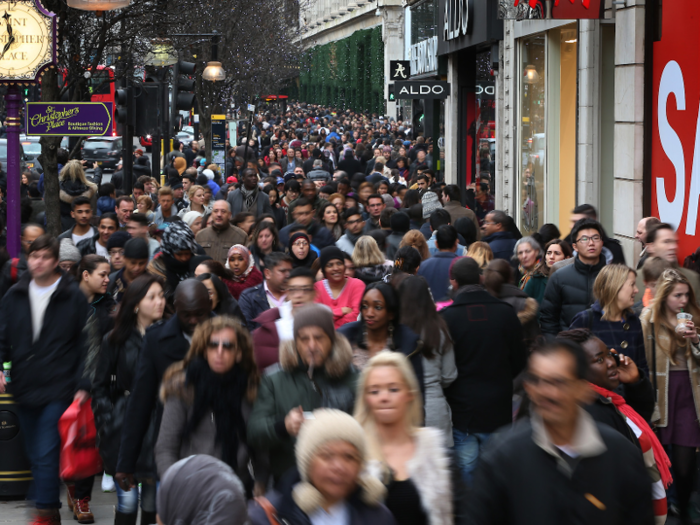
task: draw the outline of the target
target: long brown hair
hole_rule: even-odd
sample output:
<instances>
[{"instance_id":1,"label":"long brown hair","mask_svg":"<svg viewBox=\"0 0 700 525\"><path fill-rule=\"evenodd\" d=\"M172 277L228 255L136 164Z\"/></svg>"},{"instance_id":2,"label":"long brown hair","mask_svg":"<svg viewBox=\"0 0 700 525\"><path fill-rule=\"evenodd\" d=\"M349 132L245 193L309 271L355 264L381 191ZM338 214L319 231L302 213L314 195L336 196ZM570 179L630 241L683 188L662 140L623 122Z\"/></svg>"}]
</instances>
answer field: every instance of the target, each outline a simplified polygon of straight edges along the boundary
<instances>
[{"instance_id":1,"label":"long brown hair","mask_svg":"<svg viewBox=\"0 0 700 525\"><path fill-rule=\"evenodd\" d=\"M652 307L653 321L658 326L658 332L667 331L670 340L675 342L677 346L686 347L686 358L689 354L690 348L687 341L675 332L675 327L670 324L667 319L667 313L666 301L678 284L685 284L688 288L689 292L689 300L685 310L692 315L694 320L700 320L700 309L697 305L696 299L694 291L686 277L679 270L671 268L664 271L657 283L657 288ZM675 365L675 348L665 348L661 342L661 338L656 337L656 344L667 356Z\"/></svg>"},{"instance_id":2,"label":"long brown hair","mask_svg":"<svg viewBox=\"0 0 700 525\"><path fill-rule=\"evenodd\" d=\"M170 366L163 377L163 385L177 373L186 369L190 362L200 356L205 359L210 338L215 333L227 328L233 330L236 335L238 348L241 353L241 359L240 364L248 378L247 397L248 401L253 403L257 396L257 391L260 380L260 375L255 361L252 338L247 330L238 319L227 316L216 316L198 325L193 335L190 348L184 359Z\"/></svg>"},{"instance_id":3,"label":"long brown hair","mask_svg":"<svg viewBox=\"0 0 700 525\"><path fill-rule=\"evenodd\" d=\"M628 315L632 312L631 307L624 311L619 311L617 304L617 296L631 274L636 277L637 272L623 264L611 264L604 267L599 273L593 285L593 293L600 304L603 311L602 320L609 320L619 315Z\"/></svg>"}]
</instances>

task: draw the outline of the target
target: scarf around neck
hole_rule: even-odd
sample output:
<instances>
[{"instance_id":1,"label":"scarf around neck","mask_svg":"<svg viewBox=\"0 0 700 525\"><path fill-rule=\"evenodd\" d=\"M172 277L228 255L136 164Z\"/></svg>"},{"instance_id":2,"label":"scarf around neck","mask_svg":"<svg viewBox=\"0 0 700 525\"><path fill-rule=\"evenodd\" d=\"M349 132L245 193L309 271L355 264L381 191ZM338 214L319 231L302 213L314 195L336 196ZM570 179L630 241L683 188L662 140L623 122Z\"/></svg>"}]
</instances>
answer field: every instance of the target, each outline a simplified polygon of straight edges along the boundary
<instances>
[{"instance_id":1,"label":"scarf around neck","mask_svg":"<svg viewBox=\"0 0 700 525\"><path fill-rule=\"evenodd\" d=\"M244 202L244 211L249 210L253 205L258 195L258 186L251 190L246 189L245 186L242 185L240 189L243 196Z\"/></svg>"}]
</instances>

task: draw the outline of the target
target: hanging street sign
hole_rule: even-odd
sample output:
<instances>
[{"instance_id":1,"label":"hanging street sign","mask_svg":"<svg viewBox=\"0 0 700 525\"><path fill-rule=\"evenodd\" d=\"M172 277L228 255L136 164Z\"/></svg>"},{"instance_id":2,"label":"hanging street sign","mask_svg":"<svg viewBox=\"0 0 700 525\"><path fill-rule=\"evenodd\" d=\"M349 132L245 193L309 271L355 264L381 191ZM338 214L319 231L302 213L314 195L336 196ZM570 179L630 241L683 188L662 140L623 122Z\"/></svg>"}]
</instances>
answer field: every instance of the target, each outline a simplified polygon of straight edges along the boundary
<instances>
[{"instance_id":1,"label":"hanging street sign","mask_svg":"<svg viewBox=\"0 0 700 525\"><path fill-rule=\"evenodd\" d=\"M444 99L451 94L450 89L450 83L443 81L418 81L394 82L394 91L396 99Z\"/></svg>"},{"instance_id":2,"label":"hanging street sign","mask_svg":"<svg viewBox=\"0 0 700 525\"><path fill-rule=\"evenodd\" d=\"M408 80L411 74L410 69L410 60L390 60L390 72L389 79L392 81L399 81Z\"/></svg>"},{"instance_id":3,"label":"hanging street sign","mask_svg":"<svg viewBox=\"0 0 700 525\"><path fill-rule=\"evenodd\" d=\"M112 129L113 104L109 102L81 102L73 103L45 102L30 103L26 103L26 134L38 136L100 136L109 134Z\"/></svg>"}]
</instances>

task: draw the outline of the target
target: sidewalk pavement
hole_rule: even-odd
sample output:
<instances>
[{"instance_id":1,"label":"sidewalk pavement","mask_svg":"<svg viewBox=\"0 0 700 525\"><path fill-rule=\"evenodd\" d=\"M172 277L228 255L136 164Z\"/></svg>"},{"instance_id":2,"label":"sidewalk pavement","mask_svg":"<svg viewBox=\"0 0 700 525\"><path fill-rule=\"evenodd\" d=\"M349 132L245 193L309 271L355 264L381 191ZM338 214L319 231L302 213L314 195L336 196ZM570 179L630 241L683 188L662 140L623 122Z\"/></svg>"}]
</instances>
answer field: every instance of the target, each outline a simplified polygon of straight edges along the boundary
<instances>
[{"instance_id":1,"label":"sidewalk pavement","mask_svg":"<svg viewBox=\"0 0 700 525\"><path fill-rule=\"evenodd\" d=\"M96 524L106 525L110 525L114 523L114 510L117 500L116 492L112 493L103 493L101 489L101 475L96 476L91 503L91 508L94 515ZM31 507L30 502L23 500L18 500L0 499L0 524L28 524L30 517L30 511ZM65 486L62 486L61 499L62 504L61 513L61 519L63 523L68 524L77 523L67 505L66 499Z\"/></svg>"}]
</instances>

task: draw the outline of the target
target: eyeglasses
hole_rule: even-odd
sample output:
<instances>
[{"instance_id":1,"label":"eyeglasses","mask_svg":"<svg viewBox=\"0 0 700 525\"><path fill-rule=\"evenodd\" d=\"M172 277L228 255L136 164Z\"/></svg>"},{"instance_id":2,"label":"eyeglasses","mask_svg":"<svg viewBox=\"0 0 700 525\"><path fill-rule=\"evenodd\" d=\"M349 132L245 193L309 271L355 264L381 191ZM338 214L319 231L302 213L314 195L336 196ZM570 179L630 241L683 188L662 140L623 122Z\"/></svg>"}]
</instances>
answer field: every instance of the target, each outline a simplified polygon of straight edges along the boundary
<instances>
[{"instance_id":1,"label":"eyeglasses","mask_svg":"<svg viewBox=\"0 0 700 525\"><path fill-rule=\"evenodd\" d=\"M308 247L309 245L310 244L306 241L301 240L299 241L295 241L292 246L297 247Z\"/></svg>"},{"instance_id":2,"label":"eyeglasses","mask_svg":"<svg viewBox=\"0 0 700 525\"><path fill-rule=\"evenodd\" d=\"M590 237L587 236L583 236L576 241L576 243L589 244L587 243L592 242L596 243L601 241L601 236L599 235L595 235Z\"/></svg>"},{"instance_id":3,"label":"eyeglasses","mask_svg":"<svg viewBox=\"0 0 700 525\"><path fill-rule=\"evenodd\" d=\"M224 341L210 340L208 343L208 348L213 350L221 347L225 350L230 350L235 349L236 346L235 343L228 341Z\"/></svg>"},{"instance_id":4,"label":"eyeglasses","mask_svg":"<svg viewBox=\"0 0 700 525\"><path fill-rule=\"evenodd\" d=\"M113 249L109 251L109 254L112 256L123 256L125 252L125 250L123 249Z\"/></svg>"},{"instance_id":5,"label":"eyeglasses","mask_svg":"<svg viewBox=\"0 0 700 525\"><path fill-rule=\"evenodd\" d=\"M291 287L287 289L287 293L289 294L300 293L311 293L314 291L314 287L310 286L306 286L308 287Z\"/></svg>"},{"instance_id":6,"label":"eyeglasses","mask_svg":"<svg viewBox=\"0 0 700 525\"><path fill-rule=\"evenodd\" d=\"M353 225L358 223L363 222L362 219L359 219L355 220L350 220L346 221L346 225Z\"/></svg>"}]
</instances>

